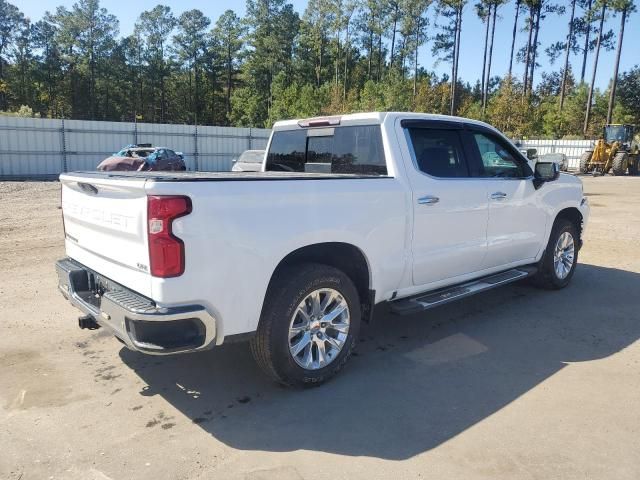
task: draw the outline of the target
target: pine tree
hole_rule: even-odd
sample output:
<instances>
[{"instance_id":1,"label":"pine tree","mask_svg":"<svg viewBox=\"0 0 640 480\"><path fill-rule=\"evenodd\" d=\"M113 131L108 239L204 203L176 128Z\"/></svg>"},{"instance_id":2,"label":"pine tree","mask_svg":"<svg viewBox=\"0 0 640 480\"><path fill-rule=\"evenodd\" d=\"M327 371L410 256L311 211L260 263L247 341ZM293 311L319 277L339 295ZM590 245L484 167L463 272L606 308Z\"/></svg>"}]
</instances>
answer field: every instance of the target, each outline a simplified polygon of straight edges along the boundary
<instances>
[{"instance_id":1,"label":"pine tree","mask_svg":"<svg viewBox=\"0 0 640 480\"><path fill-rule=\"evenodd\" d=\"M0 0L0 110L7 110L8 106L7 97L7 88L5 82L5 65L8 64L8 59L6 58L8 51L12 46L19 26L23 20L24 16L15 5L9 3L5 0Z\"/></svg>"},{"instance_id":2,"label":"pine tree","mask_svg":"<svg viewBox=\"0 0 640 480\"><path fill-rule=\"evenodd\" d=\"M177 33L173 38L175 52L182 68L187 72L187 96L189 109L192 114L190 121L197 124L202 118L202 99L200 95L201 90L200 86L202 81L201 75L204 69L204 61L206 50L206 31L211 21L199 10L193 9L180 14L177 25Z\"/></svg>"},{"instance_id":3,"label":"pine tree","mask_svg":"<svg viewBox=\"0 0 640 480\"><path fill-rule=\"evenodd\" d=\"M231 10L227 10L223 14L217 21L215 27L211 33L218 50L217 54L223 59L225 80L225 98L226 118L228 119L231 113L231 97L233 89L237 82L235 78L240 64L240 53L243 47L243 38L246 29L240 18Z\"/></svg>"},{"instance_id":4,"label":"pine tree","mask_svg":"<svg viewBox=\"0 0 640 480\"><path fill-rule=\"evenodd\" d=\"M599 0L600 9L599 22L599 27L598 29L595 54L592 73L592 78L587 99L585 111L585 116L583 128L583 134L587 135L589 127L590 116L592 107L596 76L598 64L600 49L602 40L603 28L606 16L607 4L607 0Z\"/></svg>"},{"instance_id":5,"label":"pine tree","mask_svg":"<svg viewBox=\"0 0 640 480\"><path fill-rule=\"evenodd\" d=\"M611 85L606 122L607 124L611 123L615 101L616 90L618 78L619 67L623 41L624 37L625 24L629 15L636 9L633 0L618 0L613 2L612 7L615 12L620 13L620 28L618 36L616 57Z\"/></svg>"},{"instance_id":6,"label":"pine tree","mask_svg":"<svg viewBox=\"0 0 640 480\"><path fill-rule=\"evenodd\" d=\"M165 122L167 114L167 90L166 79L170 72L169 52L168 43L177 23L172 11L168 6L158 5L151 10L142 12L136 24L136 30L144 40L144 56L148 66L147 71L147 76L152 85L151 90L152 99L151 120L155 122L158 112L160 122ZM156 98L158 88L160 92L160 99ZM144 101L140 103L143 111Z\"/></svg>"}]
</instances>

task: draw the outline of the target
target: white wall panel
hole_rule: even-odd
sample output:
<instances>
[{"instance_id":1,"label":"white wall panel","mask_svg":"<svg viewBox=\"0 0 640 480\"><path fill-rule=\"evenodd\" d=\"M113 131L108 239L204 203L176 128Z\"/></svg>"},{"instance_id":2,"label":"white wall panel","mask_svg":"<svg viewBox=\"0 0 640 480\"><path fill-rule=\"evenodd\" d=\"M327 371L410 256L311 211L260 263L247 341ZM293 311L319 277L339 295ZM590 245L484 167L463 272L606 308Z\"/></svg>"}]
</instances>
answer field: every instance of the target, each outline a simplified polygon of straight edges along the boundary
<instances>
[{"instance_id":1,"label":"white wall panel","mask_svg":"<svg viewBox=\"0 0 640 480\"><path fill-rule=\"evenodd\" d=\"M26 155L8 154L0 153L0 177L25 176L57 175L61 172L62 168L60 155L56 154L38 153L33 152Z\"/></svg>"},{"instance_id":2,"label":"white wall panel","mask_svg":"<svg viewBox=\"0 0 640 480\"><path fill-rule=\"evenodd\" d=\"M93 170L101 160L129 143L150 143L157 146L164 146L183 153L189 170L195 169L197 160L199 171L228 171L231 167L233 158L237 158L246 149L265 149L271 130L214 126L197 126L186 125L115 122L64 120L64 146L63 141L62 121L57 119L41 119L0 116L0 177L54 175L63 172L66 159L67 171L82 170ZM516 141L520 148L536 148L539 154L550 153L563 153L567 155L570 168L576 169L582 152L592 147L593 142L588 140L542 140L529 139Z\"/></svg>"},{"instance_id":3,"label":"white wall panel","mask_svg":"<svg viewBox=\"0 0 640 480\"><path fill-rule=\"evenodd\" d=\"M0 116L0 177L10 177L56 175L64 171L65 160L67 171L93 170L101 160L128 144L136 143L150 143L184 153L187 167L193 171L198 159L198 169L208 171L225 171L231 169L231 160L249 148L264 149L271 130L227 127L197 126L185 125L140 123L64 120L64 144L63 139L63 121L55 119L38 119Z\"/></svg>"},{"instance_id":4,"label":"white wall panel","mask_svg":"<svg viewBox=\"0 0 640 480\"><path fill-rule=\"evenodd\" d=\"M590 140L544 140L528 139L526 140L517 140L516 143L521 148L536 148L539 155L549 153L564 153L567 157L569 169L578 169L580 157L587 149L593 149L594 141Z\"/></svg>"},{"instance_id":5,"label":"white wall panel","mask_svg":"<svg viewBox=\"0 0 640 480\"><path fill-rule=\"evenodd\" d=\"M68 171L86 171L95 170L97 166L106 156L106 155L98 153L79 153L70 155L67 158Z\"/></svg>"}]
</instances>

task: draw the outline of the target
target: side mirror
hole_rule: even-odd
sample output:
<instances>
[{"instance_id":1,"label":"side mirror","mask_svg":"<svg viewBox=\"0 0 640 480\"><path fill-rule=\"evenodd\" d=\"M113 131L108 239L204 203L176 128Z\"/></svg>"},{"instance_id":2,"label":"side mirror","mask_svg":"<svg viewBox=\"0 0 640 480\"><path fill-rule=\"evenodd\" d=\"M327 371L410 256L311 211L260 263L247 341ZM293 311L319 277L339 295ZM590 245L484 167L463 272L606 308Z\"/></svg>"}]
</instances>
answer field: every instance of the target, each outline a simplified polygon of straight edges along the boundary
<instances>
[{"instance_id":1,"label":"side mirror","mask_svg":"<svg viewBox=\"0 0 640 480\"><path fill-rule=\"evenodd\" d=\"M560 172L558 163L553 162L539 162L535 164L534 179L534 187L539 188L543 183L557 180L559 176Z\"/></svg>"}]
</instances>

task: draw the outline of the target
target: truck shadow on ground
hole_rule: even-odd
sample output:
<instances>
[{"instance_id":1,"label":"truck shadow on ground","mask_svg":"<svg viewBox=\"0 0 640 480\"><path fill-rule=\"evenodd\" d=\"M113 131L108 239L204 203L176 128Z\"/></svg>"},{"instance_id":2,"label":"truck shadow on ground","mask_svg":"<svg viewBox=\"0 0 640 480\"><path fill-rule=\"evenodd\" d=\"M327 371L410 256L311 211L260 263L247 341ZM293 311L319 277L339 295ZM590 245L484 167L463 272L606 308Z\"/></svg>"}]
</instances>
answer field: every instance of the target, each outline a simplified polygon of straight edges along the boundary
<instances>
[{"instance_id":1,"label":"truck shadow on ground","mask_svg":"<svg viewBox=\"0 0 640 480\"><path fill-rule=\"evenodd\" d=\"M121 357L147 384L141 395L160 395L195 423L223 443L241 450L283 451L306 450L398 460L405 459L434 448L506 406L572 362L595 360L614 354L640 338L637 306L640 274L590 265L580 265L570 287L562 291L541 291L524 284L508 286L411 317L396 317L379 308L373 325L363 330L356 355L336 379L321 387L304 390L285 389L270 382L255 366L247 344L233 344L203 353L183 356L156 358L121 349Z\"/></svg>"}]
</instances>

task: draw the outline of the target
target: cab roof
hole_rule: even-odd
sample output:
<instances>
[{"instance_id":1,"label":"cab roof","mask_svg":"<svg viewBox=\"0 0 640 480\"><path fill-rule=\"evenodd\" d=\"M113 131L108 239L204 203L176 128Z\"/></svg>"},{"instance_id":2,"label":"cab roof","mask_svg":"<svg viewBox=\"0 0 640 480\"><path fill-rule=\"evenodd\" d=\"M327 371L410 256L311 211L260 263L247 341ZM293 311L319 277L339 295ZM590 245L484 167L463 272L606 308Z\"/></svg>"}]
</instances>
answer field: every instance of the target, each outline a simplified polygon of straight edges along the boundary
<instances>
[{"instance_id":1,"label":"cab roof","mask_svg":"<svg viewBox=\"0 0 640 480\"><path fill-rule=\"evenodd\" d=\"M381 124L387 121L392 121L398 118L403 119L418 119L441 121L457 122L484 126L496 130L490 125L480 121L462 117L437 114L406 112L378 112L367 112L328 116L322 116L303 119L294 119L278 121L274 123L273 130L290 130L299 128L358 125L364 125Z\"/></svg>"},{"instance_id":2,"label":"cab roof","mask_svg":"<svg viewBox=\"0 0 640 480\"><path fill-rule=\"evenodd\" d=\"M300 128L320 126L355 125L362 125L381 124L386 116L388 112L366 112L362 113L357 113L341 115L326 116L322 116L303 119L294 119L278 121L274 123L273 130L288 130Z\"/></svg>"}]
</instances>

